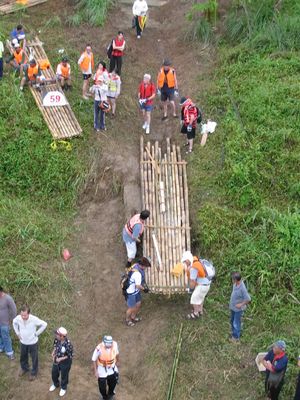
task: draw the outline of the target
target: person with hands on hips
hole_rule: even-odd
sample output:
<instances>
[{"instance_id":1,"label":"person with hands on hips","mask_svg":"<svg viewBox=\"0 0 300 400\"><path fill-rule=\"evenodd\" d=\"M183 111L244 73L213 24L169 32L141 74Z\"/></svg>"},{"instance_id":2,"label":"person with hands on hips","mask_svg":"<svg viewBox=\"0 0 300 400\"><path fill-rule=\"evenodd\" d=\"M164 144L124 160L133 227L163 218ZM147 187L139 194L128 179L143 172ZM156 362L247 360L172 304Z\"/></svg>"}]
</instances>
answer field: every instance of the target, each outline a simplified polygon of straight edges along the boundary
<instances>
[{"instance_id":1,"label":"person with hands on hips","mask_svg":"<svg viewBox=\"0 0 300 400\"><path fill-rule=\"evenodd\" d=\"M111 400L114 396L114 390L118 381L119 374L118 369L120 366L119 351L117 342L112 340L114 339L110 336L107 335L103 337L102 343L98 344L93 353L92 358L92 365L95 377L97 378L98 382L99 391L101 395L103 400Z\"/></svg>"},{"instance_id":2,"label":"person with hands on hips","mask_svg":"<svg viewBox=\"0 0 300 400\"><path fill-rule=\"evenodd\" d=\"M51 355L53 360L52 373L52 384L49 389L50 393L56 390L56 388L61 387L59 394L60 397L62 397L66 394L69 377L69 373L72 365L73 353L73 346L71 342L67 337L67 330L63 327L59 327L55 332L54 348ZM62 379L59 381L59 377Z\"/></svg>"}]
</instances>

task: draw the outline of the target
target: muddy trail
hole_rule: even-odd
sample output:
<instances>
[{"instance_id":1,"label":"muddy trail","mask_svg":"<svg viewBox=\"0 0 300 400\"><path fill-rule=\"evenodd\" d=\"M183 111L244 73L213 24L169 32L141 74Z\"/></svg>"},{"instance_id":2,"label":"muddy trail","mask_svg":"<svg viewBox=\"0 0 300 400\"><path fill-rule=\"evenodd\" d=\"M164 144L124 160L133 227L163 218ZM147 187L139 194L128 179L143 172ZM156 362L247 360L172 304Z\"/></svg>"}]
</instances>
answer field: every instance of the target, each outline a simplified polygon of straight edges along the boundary
<instances>
[{"instance_id":1,"label":"muddy trail","mask_svg":"<svg viewBox=\"0 0 300 400\"><path fill-rule=\"evenodd\" d=\"M142 313L143 321L131 329L124 325L125 304L119 288L120 276L125 264L126 254L121 237L122 228L129 215L141 207L139 180L139 144L142 123L137 106L137 87L144 73L150 72L156 82L157 73L163 58L169 58L177 71L180 95L196 95L199 80L212 66L212 58L207 49L203 50L184 41L185 23L185 14L191 4L178 0L172 0L163 6L150 8L149 22L141 41L136 39L134 30L130 29L131 21L131 5L119 4L111 13L103 29L82 27L66 29L67 40L80 52L84 43L92 42L95 53L104 53L107 44L119 29L124 30L127 47L122 73L122 90L115 120L108 120L108 129L105 135L90 134L92 147L96 141L101 149L101 157L95 158L81 201L80 211L75 223L74 231L79 232L70 244L74 256L68 263L69 276L74 290L74 310L76 328L70 335L75 347L76 355L71 372L67 398L77 400L91 400L99 398L96 380L91 371L91 356L94 348L103 334L110 334L119 342L121 362L121 381L117 388L116 399L125 400L163 398L164 393L159 393L159 368L150 368L144 358L151 347L156 345L159 336L168 322L167 316L172 310L161 301L160 307L147 307ZM39 379L33 384L25 381L13 388L8 398L28 400L53 399L59 396L48 392L51 365L50 359L41 366ZM179 131L179 119L175 120L171 117L166 122L161 122L162 112L156 99L156 106L152 116L152 132L146 139L164 141L166 137L172 137L179 145L184 143ZM45 13L58 8L59 2L55 0L40 7ZM144 295L145 305L148 299Z\"/></svg>"}]
</instances>

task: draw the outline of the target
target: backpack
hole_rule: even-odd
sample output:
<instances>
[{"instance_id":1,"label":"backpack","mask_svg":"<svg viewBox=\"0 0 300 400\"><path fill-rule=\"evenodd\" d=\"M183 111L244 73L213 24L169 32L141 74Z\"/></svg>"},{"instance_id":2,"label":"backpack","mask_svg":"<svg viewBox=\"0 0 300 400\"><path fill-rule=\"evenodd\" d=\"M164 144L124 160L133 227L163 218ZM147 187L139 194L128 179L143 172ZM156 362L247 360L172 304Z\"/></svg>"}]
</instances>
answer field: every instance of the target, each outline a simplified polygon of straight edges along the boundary
<instances>
[{"instance_id":1,"label":"backpack","mask_svg":"<svg viewBox=\"0 0 300 400\"><path fill-rule=\"evenodd\" d=\"M129 287L131 283L130 280L133 273L134 272L135 272L134 266L130 266L132 267L126 269L124 274L122 274L120 284L123 296L124 296L126 300L128 296L127 290Z\"/></svg>"},{"instance_id":2,"label":"backpack","mask_svg":"<svg viewBox=\"0 0 300 400\"><path fill-rule=\"evenodd\" d=\"M206 278L212 281L215 279L216 273L215 267L213 265L210 261L204 259L200 259L200 261L204 269L206 276Z\"/></svg>"},{"instance_id":3,"label":"backpack","mask_svg":"<svg viewBox=\"0 0 300 400\"><path fill-rule=\"evenodd\" d=\"M196 106L197 112L197 124L200 124L202 121L202 115L201 110L197 107Z\"/></svg>"},{"instance_id":4,"label":"backpack","mask_svg":"<svg viewBox=\"0 0 300 400\"><path fill-rule=\"evenodd\" d=\"M112 55L113 47L113 39L107 48L107 57L110 59Z\"/></svg>"}]
</instances>

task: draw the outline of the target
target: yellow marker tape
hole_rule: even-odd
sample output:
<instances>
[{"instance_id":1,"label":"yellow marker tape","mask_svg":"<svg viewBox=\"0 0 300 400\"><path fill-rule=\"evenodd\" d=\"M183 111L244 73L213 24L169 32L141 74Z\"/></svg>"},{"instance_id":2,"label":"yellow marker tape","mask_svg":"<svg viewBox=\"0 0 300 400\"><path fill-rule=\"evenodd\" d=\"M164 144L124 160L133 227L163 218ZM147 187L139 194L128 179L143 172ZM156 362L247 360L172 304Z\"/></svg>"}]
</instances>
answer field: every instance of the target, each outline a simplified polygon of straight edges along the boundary
<instances>
[{"instance_id":1,"label":"yellow marker tape","mask_svg":"<svg viewBox=\"0 0 300 400\"><path fill-rule=\"evenodd\" d=\"M62 144L60 145L65 146L65 148L67 151L71 151L72 149L72 144L69 142L63 140L59 140L57 141L53 141L50 146L51 146L52 150L57 150L58 146L58 144Z\"/></svg>"}]
</instances>

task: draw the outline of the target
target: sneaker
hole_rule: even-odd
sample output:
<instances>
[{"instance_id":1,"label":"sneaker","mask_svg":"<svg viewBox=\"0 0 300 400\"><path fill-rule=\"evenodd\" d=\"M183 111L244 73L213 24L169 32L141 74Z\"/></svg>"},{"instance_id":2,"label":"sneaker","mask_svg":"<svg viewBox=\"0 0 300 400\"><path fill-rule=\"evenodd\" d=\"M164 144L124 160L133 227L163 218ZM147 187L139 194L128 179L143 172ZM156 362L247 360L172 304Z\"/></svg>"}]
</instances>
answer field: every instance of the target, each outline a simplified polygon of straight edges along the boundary
<instances>
[{"instance_id":1,"label":"sneaker","mask_svg":"<svg viewBox=\"0 0 300 400\"><path fill-rule=\"evenodd\" d=\"M146 130L145 134L146 132L146 134L150 134L150 127L151 126L147 125Z\"/></svg>"},{"instance_id":2,"label":"sneaker","mask_svg":"<svg viewBox=\"0 0 300 400\"><path fill-rule=\"evenodd\" d=\"M5 352L4 351L3 349L0 349L0 354Z\"/></svg>"},{"instance_id":3,"label":"sneaker","mask_svg":"<svg viewBox=\"0 0 300 400\"><path fill-rule=\"evenodd\" d=\"M18 373L18 376L21 377L28 373L29 372L22 369L20 369Z\"/></svg>"},{"instance_id":4,"label":"sneaker","mask_svg":"<svg viewBox=\"0 0 300 400\"><path fill-rule=\"evenodd\" d=\"M137 39L140 39L142 37L139 35L138 34Z\"/></svg>"},{"instance_id":5,"label":"sneaker","mask_svg":"<svg viewBox=\"0 0 300 400\"><path fill-rule=\"evenodd\" d=\"M49 389L49 392L51 392L55 391L57 387L53 384L52 384Z\"/></svg>"},{"instance_id":6,"label":"sneaker","mask_svg":"<svg viewBox=\"0 0 300 400\"><path fill-rule=\"evenodd\" d=\"M59 396L62 397L66 394L66 390L62 389L60 389Z\"/></svg>"},{"instance_id":7,"label":"sneaker","mask_svg":"<svg viewBox=\"0 0 300 400\"><path fill-rule=\"evenodd\" d=\"M15 358L14 354L9 354L11 355L7 355L8 359L11 360L15 360Z\"/></svg>"},{"instance_id":8,"label":"sneaker","mask_svg":"<svg viewBox=\"0 0 300 400\"><path fill-rule=\"evenodd\" d=\"M147 122L143 122L145 123L143 124L142 129L144 129L144 131L147 127Z\"/></svg>"},{"instance_id":9,"label":"sneaker","mask_svg":"<svg viewBox=\"0 0 300 400\"><path fill-rule=\"evenodd\" d=\"M20 91L23 91L23 87L21 85L20 87Z\"/></svg>"}]
</instances>

